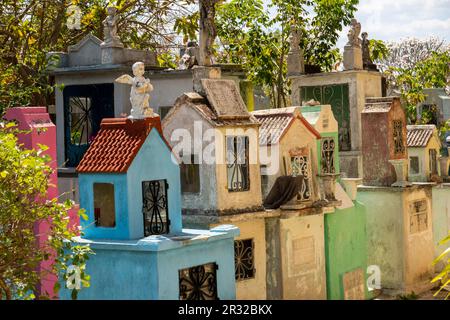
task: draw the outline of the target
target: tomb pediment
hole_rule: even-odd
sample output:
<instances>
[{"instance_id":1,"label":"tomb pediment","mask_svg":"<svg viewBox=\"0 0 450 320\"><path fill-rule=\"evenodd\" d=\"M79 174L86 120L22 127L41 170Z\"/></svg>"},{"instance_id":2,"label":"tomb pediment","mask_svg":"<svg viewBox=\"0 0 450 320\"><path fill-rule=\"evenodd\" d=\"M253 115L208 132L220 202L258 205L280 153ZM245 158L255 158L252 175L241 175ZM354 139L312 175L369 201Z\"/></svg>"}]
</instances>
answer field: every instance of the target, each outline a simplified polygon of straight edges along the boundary
<instances>
[{"instance_id":1,"label":"tomb pediment","mask_svg":"<svg viewBox=\"0 0 450 320\"><path fill-rule=\"evenodd\" d=\"M102 41L93 35L92 34L88 34L80 41L76 45L69 46L68 50L69 58L69 66L81 66L94 65L101 64L102 60L101 45Z\"/></svg>"}]
</instances>

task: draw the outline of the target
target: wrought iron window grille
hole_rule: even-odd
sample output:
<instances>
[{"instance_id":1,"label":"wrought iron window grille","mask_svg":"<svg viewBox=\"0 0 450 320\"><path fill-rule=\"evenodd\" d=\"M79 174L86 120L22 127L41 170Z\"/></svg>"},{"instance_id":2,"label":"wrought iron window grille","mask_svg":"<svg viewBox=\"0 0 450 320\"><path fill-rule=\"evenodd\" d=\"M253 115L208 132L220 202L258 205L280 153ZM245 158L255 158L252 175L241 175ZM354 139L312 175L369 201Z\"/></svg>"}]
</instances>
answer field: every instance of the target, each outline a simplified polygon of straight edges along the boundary
<instances>
[{"instance_id":1,"label":"wrought iron window grille","mask_svg":"<svg viewBox=\"0 0 450 320\"><path fill-rule=\"evenodd\" d=\"M321 173L324 174L335 174L335 166L334 159L335 147L335 143L334 138L328 138L330 137L322 139L321 148Z\"/></svg>"},{"instance_id":2,"label":"wrought iron window grille","mask_svg":"<svg viewBox=\"0 0 450 320\"><path fill-rule=\"evenodd\" d=\"M215 263L210 263L201 265L179 270L179 300L218 300L217 283L217 275L218 265Z\"/></svg>"},{"instance_id":3,"label":"wrought iron window grille","mask_svg":"<svg viewBox=\"0 0 450 320\"><path fill-rule=\"evenodd\" d=\"M247 191L250 189L249 168L249 137L245 136L226 136L226 146L227 154L226 152L227 174L227 183L228 191L233 192Z\"/></svg>"},{"instance_id":4,"label":"wrought iron window grille","mask_svg":"<svg viewBox=\"0 0 450 320\"><path fill-rule=\"evenodd\" d=\"M169 221L168 202L167 191L169 187L166 180L156 180L152 181L142 181L143 203L144 227L144 236L157 235L169 233L170 219Z\"/></svg>"},{"instance_id":5,"label":"wrought iron window grille","mask_svg":"<svg viewBox=\"0 0 450 320\"><path fill-rule=\"evenodd\" d=\"M254 265L254 239L246 239L244 240L234 240L235 265L235 278L237 282L242 280L254 278L256 271Z\"/></svg>"},{"instance_id":6,"label":"wrought iron window grille","mask_svg":"<svg viewBox=\"0 0 450 320\"><path fill-rule=\"evenodd\" d=\"M393 131L394 149L394 153L397 154L402 154L405 152L405 148L403 138L403 131L402 133L403 122L400 120L394 120L393 123L393 127L394 133Z\"/></svg>"},{"instance_id":7,"label":"wrought iron window grille","mask_svg":"<svg viewBox=\"0 0 450 320\"><path fill-rule=\"evenodd\" d=\"M306 155L299 155L297 156L291 157L292 174L294 177L299 176L303 176L303 178L297 198L298 201L309 201L311 198L311 178L309 164L309 157Z\"/></svg>"}]
</instances>

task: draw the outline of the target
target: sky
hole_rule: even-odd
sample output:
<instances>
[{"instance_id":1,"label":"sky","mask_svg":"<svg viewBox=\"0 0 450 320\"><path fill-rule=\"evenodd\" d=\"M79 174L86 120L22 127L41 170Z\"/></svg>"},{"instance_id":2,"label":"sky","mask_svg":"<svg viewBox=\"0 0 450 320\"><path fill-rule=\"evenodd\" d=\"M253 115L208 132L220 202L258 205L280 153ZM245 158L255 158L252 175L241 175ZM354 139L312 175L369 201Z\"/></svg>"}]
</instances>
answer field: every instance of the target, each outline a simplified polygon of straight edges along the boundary
<instances>
[{"instance_id":1,"label":"sky","mask_svg":"<svg viewBox=\"0 0 450 320\"><path fill-rule=\"evenodd\" d=\"M397 41L406 37L427 38L431 36L435 36L450 42L450 0L361 0L355 17L362 24L362 30L368 32L369 38L387 41ZM345 45L348 28L344 28L339 42L337 46L341 48Z\"/></svg>"},{"instance_id":2,"label":"sky","mask_svg":"<svg viewBox=\"0 0 450 320\"><path fill-rule=\"evenodd\" d=\"M362 31L368 33L370 39L374 39L386 41L398 41L405 38L412 37L423 39L428 38L432 36L441 38L450 43L450 0L360 0L355 16L362 26ZM342 50L347 40L347 33L349 28L345 27L336 46ZM270 0L265 0L266 6Z\"/></svg>"}]
</instances>

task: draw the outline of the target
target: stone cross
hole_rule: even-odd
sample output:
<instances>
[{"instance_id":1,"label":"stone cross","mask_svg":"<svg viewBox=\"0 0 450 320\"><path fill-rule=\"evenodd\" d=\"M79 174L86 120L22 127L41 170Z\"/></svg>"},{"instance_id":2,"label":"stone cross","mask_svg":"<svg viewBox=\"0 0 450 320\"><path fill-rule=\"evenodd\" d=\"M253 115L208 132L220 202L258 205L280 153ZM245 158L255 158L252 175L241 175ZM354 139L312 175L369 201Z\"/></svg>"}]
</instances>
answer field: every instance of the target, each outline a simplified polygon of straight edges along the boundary
<instances>
[{"instance_id":1,"label":"stone cross","mask_svg":"<svg viewBox=\"0 0 450 320\"><path fill-rule=\"evenodd\" d=\"M117 28L117 22L118 18L116 14L117 14L117 8L113 7L108 7L107 10L108 15L107 16L103 22L104 30L104 41L101 46L118 47L123 47L123 44L122 44L118 35Z\"/></svg>"},{"instance_id":2,"label":"stone cross","mask_svg":"<svg viewBox=\"0 0 450 320\"><path fill-rule=\"evenodd\" d=\"M220 0L199 0L200 20L199 22L200 26L200 41L199 66L211 66L213 62L213 58L212 49L217 33L215 22L215 6Z\"/></svg>"}]
</instances>

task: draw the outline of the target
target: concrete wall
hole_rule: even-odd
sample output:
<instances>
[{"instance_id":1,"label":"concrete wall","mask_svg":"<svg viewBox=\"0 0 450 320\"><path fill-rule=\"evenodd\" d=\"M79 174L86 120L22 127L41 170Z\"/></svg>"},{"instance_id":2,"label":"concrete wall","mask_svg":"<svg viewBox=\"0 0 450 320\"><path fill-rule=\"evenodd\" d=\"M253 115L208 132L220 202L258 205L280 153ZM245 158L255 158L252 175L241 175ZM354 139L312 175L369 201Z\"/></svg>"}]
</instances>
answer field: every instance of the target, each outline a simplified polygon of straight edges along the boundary
<instances>
[{"instance_id":1,"label":"concrete wall","mask_svg":"<svg viewBox=\"0 0 450 320\"><path fill-rule=\"evenodd\" d=\"M143 181L161 180L165 179L169 187L167 191L168 211L170 222L170 234L180 233L182 229L180 171L178 164L172 161L172 154L169 148L162 139L159 133L156 129L152 129L128 170L127 181L128 206L130 234L131 239L138 239L144 236L142 207L143 203L142 186Z\"/></svg>"},{"instance_id":2,"label":"concrete wall","mask_svg":"<svg viewBox=\"0 0 450 320\"><path fill-rule=\"evenodd\" d=\"M254 239L254 257L255 277L251 279L241 280L236 282L236 299L241 300L266 300L266 248L265 227L265 223L264 219L255 219L251 220L238 222L233 222L233 225L237 226L240 230L240 236L235 239Z\"/></svg>"},{"instance_id":3,"label":"concrete wall","mask_svg":"<svg viewBox=\"0 0 450 320\"><path fill-rule=\"evenodd\" d=\"M267 264L266 284L267 288L267 299L272 300L279 300L283 299L283 288L281 259L280 220L278 217L273 217L265 219L265 227Z\"/></svg>"},{"instance_id":4,"label":"concrete wall","mask_svg":"<svg viewBox=\"0 0 450 320\"><path fill-rule=\"evenodd\" d=\"M323 214L316 214L314 215L298 216L294 217L280 218L280 241L281 251L282 287L283 290L282 299L309 300L322 300L326 299L326 284L325 261L324 236L324 218Z\"/></svg>"},{"instance_id":5,"label":"concrete wall","mask_svg":"<svg viewBox=\"0 0 450 320\"><path fill-rule=\"evenodd\" d=\"M450 234L450 184L442 184L437 186L433 187L432 192L432 208L433 230L433 239L435 251L435 257L437 257L446 249L450 246L449 242L443 245L439 245L440 241ZM442 262L436 266L436 271L440 271L444 266Z\"/></svg>"},{"instance_id":6,"label":"concrete wall","mask_svg":"<svg viewBox=\"0 0 450 320\"><path fill-rule=\"evenodd\" d=\"M263 199L272 188L275 181L279 176L292 174L290 151L299 148L307 148L309 151L309 164L310 170L309 175L311 183L311 189L312 193L311 200L314 201L318 199L319 193L316 176L318 172L317 149L318 145L316 137L307 129L299 119L295 119L285 134L281 139L279 144L268 146L260 146L262 154L270 154L274 152L279 152L279 157L274 161L278 161L277 165L278 169L276 173L267 176L268 181L266 190L263 190ZM286 169L284 163L286 160Z\"/></svg>"},{"instance_id":7,"label":"concrete wall","mask_svg":"<svg viewBox=\"0 0 450 320\"><path fill-rule=\"evenodd\" d=\"M174 131L178 129L183 129L188 131L192 140L188 142L188 146L195 152L201 155L205 149L211 142L203 140L203 135L205 131L213 127L196 112L192 109L186 106L181 106L178 111L173 117L164 119L163 124L163 132L166 139L174 148L175 153L177 151L175 147L179 143L184 142L181 137L173 135ZM209 164L202 162L199 167L200 179L200 193L182 193L182 208L193 210L211 210L215 208L217 203L216 174L215 164ZM199 131L195 128L201 128L202 132ZM201 148L200 151L195 149Z\"/></svg>"},{"instance_id":8,"label":"concrete wall","mask_svg":"<svg viewBox=\"0 0 450 320\"><path fill-rule=\"evenodd\" d=\"M417 293L423 290L423 285L429 284L429 276L434 252L432 239L431 192L430 186L421 187L417 186L406 188L372 187L361 186L358 189L357 199L366 206L367 217L368 257L368 265L376 265L380 267L381 273L381 286L386 292L397 293L409 293L413 290ZM410 211L409 206L411 201L425 199L428 205L427 218L429 222L426 230L411 234L410 229Z\"/></svg>"},{"instance_id":9,"label":"concrete wall","mask_svg":"<svg viewBox=\"0 0 450 320\"><path fill-rule=\"evenodd\" d=\"M79 293L78 300L102 300L106 299L141 300L179 300L179 270L195 266L214 262L218 264L217 277L218 298L225 300L235 299L233 237L191 243L187 241L181 246L175 245L173 240L162 240L166 245L173 248L161 251L146 251L146 244L134 244L119 242L114 244L94 242L91 246L95 254L91 256L87 263L86 272L91 276L90 287L82 289ZM59 296L63 300L70 300L70 290L64 288L64 283Z\"/></svg>"},{"instance_id":10,"label":"concrete wall","mask_svg":"<svg viewBox=\"0 0 450 320\"><path fill-rule=\"evenodd\" d=\"M406 238L405 249L406 256L405 289L406 292L414 291L421 292L429 288L433 273L434 248L433 237L433 233L432 200L432 186L425 186L403 193L404 219L405 223L404 226ZM415 200L421 200L426 198L427 206L427 228L421 232L413 233L410 232L411 218L409 205Z\"/></svg>"},{"instance_id":11,"label":"concrete wall","mask_svg":"<svg viewBox=\"0 0 450 320\"><path fill-rule=\"evenodd\" d=\"M216 137L215 154L220 163L216 165L217 188L217 210L238 210L253 209L262 206L261 187L261 178L259 160L259 154L258 131L256 126L243 126L238 128L244 131L234 131L235 127L223 127L217 128L217 133L225 137L231 132L234 135L245 135L249 136L249 173L250 183L248 191L232 192L228 191L227 182L226 145L226 142L221 140Z\"/></svg>"},{"instance_id":12,"label":"concrete wall","mask_svg":"<svg viewBox=\"0 0 450 320\"><path fill-rule=\"evenodd\" d=\"M365 206L358 202L354 202L354 206L343 209L337 209L332 213L326 213L324 221L325 225L325 250L327 285L327 298L330 300L343 300L345 296L344 279L345 275L356 270L361 270L365 277L359 285L364 287L358 299L366 299L368 295L366 283L367 257L367 244L366 221Z\"/></svg>"},{"instance_id":13,"label":"concrete wall","mask_svg":"<svg viewBox=\"0 0 450 320\"><path fill-rule=\"evenodd\" d=\"M381 73L362 70L363 71L349 71L325 73L314 74L290 77L292 84L292 95L291 97L293 105L302 105L302 100L300 88L304 86L315 86L341 84L347 83L349 87L350 123L352 151L358 152L356 154L343 152L341 156L345 156L345 161L341 162L342 171L346 173L348 177L352 177L356 178L362 176L361 172L349 171L355 167L361 168L359 155L361 151L361 123L360 116L365 104L366 97L382 97ZM352 164L352 161L357 161L358 165Z\"/></svg>"},{"instance_id":14,"label":"concrete wall","mask_svg":"<svg viewBox=\"0 0 450 320\"><path fill-rule=\"evenodd\" d=\"M429 167L428 162L425 161L425 148L415 148L409 147L408 150L408 181L415 182L424 182L428 181L426 173L429 169L427 171L427 167ZM411 168L411 157L418 157L419 163L419 173L415 174L412 173Z\"/></svg>"}]
</instances>

